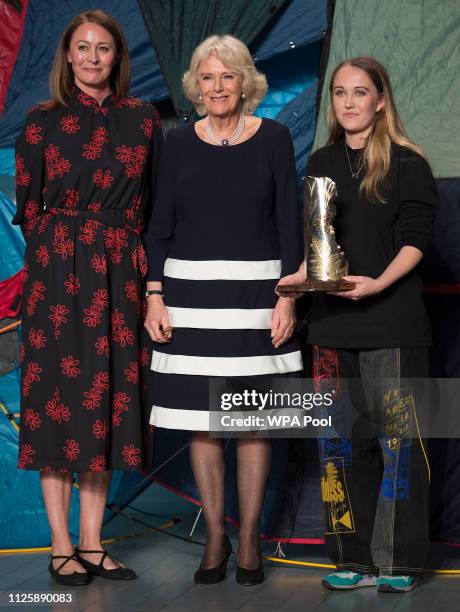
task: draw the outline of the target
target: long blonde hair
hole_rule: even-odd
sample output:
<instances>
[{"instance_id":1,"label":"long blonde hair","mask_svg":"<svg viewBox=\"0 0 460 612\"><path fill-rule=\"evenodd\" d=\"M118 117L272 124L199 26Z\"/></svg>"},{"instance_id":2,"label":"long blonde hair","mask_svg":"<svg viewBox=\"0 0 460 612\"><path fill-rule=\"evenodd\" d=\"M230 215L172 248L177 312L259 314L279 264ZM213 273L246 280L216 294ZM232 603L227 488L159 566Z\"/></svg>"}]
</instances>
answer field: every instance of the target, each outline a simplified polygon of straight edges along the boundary
<instances>
[{"instance_id":1,"label":"long blonde hair","mask_svg":"<svg viewBox=\"0 0 460 612\"><path fill-rule=\"evenodd\" d=\"M131 80L130 61L127 43L121 27L112 16L100 10L91 10L80 13L69 23L62 35L57 48L50 76L50 88L52 99L42 104L43 108L53 108L61 104L68 105L70 100L70 95L75 82L72 68L67 59L67 54L72 36L76 29L84 23L94 23L106 29L113 37L117 53L117 59L110 76L110 84L116 101L124 97L128 96Z\"/></svg>"},{"instance_id":2,"label":"long blonde hair","mask_svg":"<svg viewBox=\"0 0 460 612\"><path fill-rule=\"evenodd\" d=\"M363 70L369 77L375 86L379 95L384 101L384 106L376 115L364 152L365 173L359 189L366 197L372 201L384 202L383 185L390 168L392 142L405 147L425 158L423 150L408 138L397 111L395 104L390 81L386 70L378 61L371 57L359 56L340 63L334 70L331 77L329 86L331 101L333 93L333 86L336 75L343 66L351 66ZM335 143L344 136L344 129L338 122L331 102L328 111L328 144Z\"/></svg>"}]
</instances>

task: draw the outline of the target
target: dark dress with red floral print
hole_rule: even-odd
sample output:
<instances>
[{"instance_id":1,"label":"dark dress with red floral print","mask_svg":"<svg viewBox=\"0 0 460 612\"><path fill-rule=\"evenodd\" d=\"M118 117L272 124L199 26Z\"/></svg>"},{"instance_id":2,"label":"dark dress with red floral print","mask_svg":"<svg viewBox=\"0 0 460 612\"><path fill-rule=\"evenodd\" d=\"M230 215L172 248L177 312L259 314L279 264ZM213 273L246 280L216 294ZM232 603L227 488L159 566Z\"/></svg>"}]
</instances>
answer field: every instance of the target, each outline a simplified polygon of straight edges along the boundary
<instances>
[{"instance_id":1,"label":"dark dress with red floral print","mask_svg":"<svg viewBox=\"0 0 460 612\"><path fill-rule=\"evenodd\" d=\"M148 371L149 356L142 330L142 292L147 263L140 235L152 201L162 137L158 115L151 105L132 98L115 101L110 95L100 106L95 99L75 88L69 105L47 110L33 109L27 118L26 125L17 142L17 213L13 222L21 224L26 241L25 281L22 312L23 364L19 468L36 470L102 471L106 469L138 470L144 466L145 429L141 409L142 370Z\"/></svg>"}]
</instances>

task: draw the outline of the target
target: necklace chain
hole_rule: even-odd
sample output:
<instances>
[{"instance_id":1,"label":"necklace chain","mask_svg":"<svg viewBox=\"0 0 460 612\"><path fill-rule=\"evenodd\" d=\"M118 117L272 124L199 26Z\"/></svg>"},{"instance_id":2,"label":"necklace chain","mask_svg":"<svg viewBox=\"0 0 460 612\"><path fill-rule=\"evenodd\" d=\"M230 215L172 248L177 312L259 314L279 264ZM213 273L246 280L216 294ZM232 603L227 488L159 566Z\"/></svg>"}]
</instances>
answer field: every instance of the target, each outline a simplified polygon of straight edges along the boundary
<instances>
[{"instance_id":1,"label":"necklace chain","mask_svg":"<svg viewBox=\"0 0 460 612\"><path fill-rule=\"evenodd\" d=\"M216 135L212 128L210 124L209 117L207 118L206 127L206 132L209 139L215 144L221 146L227 146L235 144L240 138L244 130L245 124L245 118L244 113L241 113L237 126L233 133L227 138L221 138Z\"/></svg>"},{"instance_id":2,"label":"necklace chain","mask_svg":"<svg viewBox=\"0 0 460 612\"><path fill-rule=\"evenodd\" d=\"M351 163L350 159L346 142L346 140L344 140L345 146L345 150L351 174L353 179L358 180L359 176L360 173L363 168L364 164L364 157L360 165L357 170L354 171L353 167Z\"/></svg>"}]
</instances>

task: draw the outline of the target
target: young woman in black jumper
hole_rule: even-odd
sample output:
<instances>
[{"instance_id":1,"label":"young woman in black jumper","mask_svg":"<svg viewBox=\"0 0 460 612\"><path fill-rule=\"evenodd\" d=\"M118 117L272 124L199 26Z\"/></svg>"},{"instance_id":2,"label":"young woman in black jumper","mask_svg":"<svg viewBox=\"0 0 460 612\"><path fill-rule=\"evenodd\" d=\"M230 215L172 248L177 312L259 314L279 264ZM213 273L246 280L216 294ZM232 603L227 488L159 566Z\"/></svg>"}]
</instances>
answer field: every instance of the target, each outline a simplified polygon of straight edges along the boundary
<instances>
[{"instance_id":1,"label":"young woman in black jumper","mask_svg":"<svg viewBox=\"0 0 460 612\"><path fill-rule=\"evenodd\" d=\"M401 408L407 398L399 379L428 377L428 348L431 344L430 327L423 303L418 267L432 235L437 196L432 173L421 149L409 140L398 117L388 76L383 66L371 57L358 57L341 63L334 71L330 83L329 142L310 157L307 175L331 177L338 187L337 214L334 223L336 238L348 258L351 274L344 278L357 284L353 290L314 294L308 340L313 349L313 376L318 382L326 378L340 386L340 379L360 379L358 389L354 384L353 409L361 418L354 425L350 437L321 440L322 492L326 519L325 540L328 551L338 569L323 580L325 588L346 589L376 585L380 591L410 591L420 583L428 546L428 509L429 467L425 443L417 434L416 402L409 408ZM390 437L390 415L396 404L399 422L404 419L412 424L412 434L398 427ZM388 396L383 397L378 385L385 379L395 380L392 405ZM282 283L300 282L305 276L302 268ZM383 430L374 430L378 423L384 424Z\"/></svg>"}]
</instances>

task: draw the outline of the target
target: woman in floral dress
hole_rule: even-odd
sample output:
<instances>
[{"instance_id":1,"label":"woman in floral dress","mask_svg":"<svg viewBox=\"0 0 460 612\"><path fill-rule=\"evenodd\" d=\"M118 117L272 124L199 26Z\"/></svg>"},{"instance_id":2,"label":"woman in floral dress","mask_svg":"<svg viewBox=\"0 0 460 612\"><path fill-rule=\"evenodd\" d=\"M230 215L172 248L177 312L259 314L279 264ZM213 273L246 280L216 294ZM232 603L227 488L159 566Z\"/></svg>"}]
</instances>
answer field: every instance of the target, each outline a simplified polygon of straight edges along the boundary
<instances>
[{"instance_id":1,"label":"woman in floral dress","mask_svg":"<svg viewBox=\"0 0 460 612\"><path fill-rule=\"evenodd\" d=\"M23 299L23 370L19 468L40 471L43 492L52 534L52 555L49 571L57 581L67 584L86 584L91 573L118 579L132 579L136 574L105 554L100 545L100 531L112 469L141 470L144 462L140 389L141 368L148 363L147 349L141 349L142 288L147 265L140 236L152 199L162 138L158 116L153 106L128 96L130 78L129 57L123 33L112 17L100 11L90 11L77 16L68 26L59 44L51 77L52 101L34 108L28 115L26 125L17 142L17 213L13 222L21 224L26 241L26 276ZM79 546L74 553L67 526L73 472L79 472L81 517Z\"/></svg>"}]
</instances>

